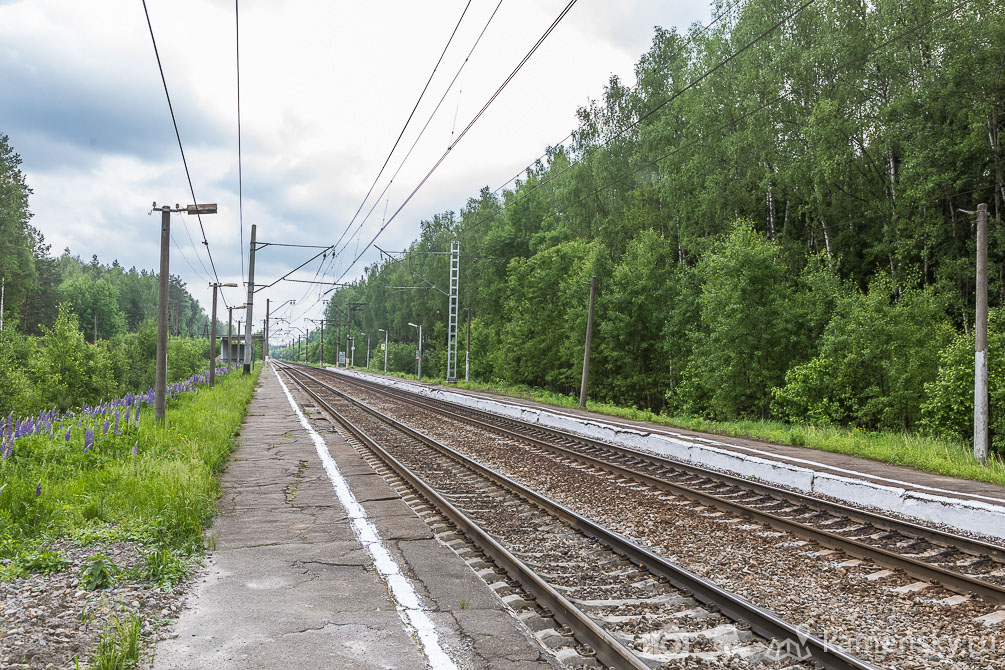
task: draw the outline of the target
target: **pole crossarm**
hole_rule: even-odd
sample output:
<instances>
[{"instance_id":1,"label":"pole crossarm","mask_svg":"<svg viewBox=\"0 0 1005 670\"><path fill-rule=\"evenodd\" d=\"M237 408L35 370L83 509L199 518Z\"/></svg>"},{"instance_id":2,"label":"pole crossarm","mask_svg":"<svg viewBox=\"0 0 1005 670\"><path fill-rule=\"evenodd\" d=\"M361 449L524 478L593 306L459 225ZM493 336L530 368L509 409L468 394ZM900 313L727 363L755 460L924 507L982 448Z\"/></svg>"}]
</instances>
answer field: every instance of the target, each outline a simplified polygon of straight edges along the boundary
<instances>
[{"instance_id":1,"label":"pole crossarm","mask_svg":"<svg viewBox=\"0 0 1005 670\"><path fill-rule=\"evenodd\" d=\"M374 246L377 250L388 257L392 261L399 264L411 274L427 284L431 287L449 298L449 293L441 289L434 284L417 273L400 261L376 245Z\"/></svg>"},{"instance_id":2,"label":"pole crossarm","mask_svg":"<svg viewBox=\"0 0 1005 670\"><path fill-rule=\"evenodd\" d=\"M269 246L301 248L326 249L332 248L330 246L316 245L291 244L285 243L280 243L258 242L255 250L259 250Z\"/></svg>"},{"instance_id":3,"label":"pole crossarm","mask_svg":"<svg viewBox=\"0 0 1005 670\"><path fill-rule=\"evenodd\" d=\"M327 251L333 249L333 245L328 247L325 247L319 252L310 258L288 272L278 279L267 285L256 285L259 287L254 291L257 292L263 290L266 288L273 286L280 281L285 279L308 264L327 253Z\"/></svg>"}]
</instances>

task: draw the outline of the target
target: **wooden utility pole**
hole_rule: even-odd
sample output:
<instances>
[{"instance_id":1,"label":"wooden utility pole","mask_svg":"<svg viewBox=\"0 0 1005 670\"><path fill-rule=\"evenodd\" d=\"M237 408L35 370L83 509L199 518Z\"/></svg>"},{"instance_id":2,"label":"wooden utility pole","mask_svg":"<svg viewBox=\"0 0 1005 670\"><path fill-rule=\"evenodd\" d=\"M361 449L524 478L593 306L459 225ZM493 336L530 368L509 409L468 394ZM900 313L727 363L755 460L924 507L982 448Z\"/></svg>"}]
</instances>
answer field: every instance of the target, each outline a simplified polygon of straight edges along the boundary
<instances>
[{"instance_id":1,"label":"wooden utility pole","mask_svg":"<svg viewBox=\"0 0 1005 670\"><path fill-rule=\"evenodd\" d=\"M346 345L346 353L345 368L350 367L350 355L349 351L351 331L351 314L352 304L347 302L347 322Z\"/></svg>"},{"instance_id":2,"label":"wooden utility pole","mask_svg":"<svg viewBox=\"0 0 1005 670\"><path fill-rule=\"evenodd\" d=\"M264 336L263 347L263 363L269 356L269 345L270 323L270 299L267 299L266 308L266 315L263 332Z\"/></svg>"},{"instance_id":3,"label":"wooden utility pole","mask_svg":"<svg viewBox=\"0 0 1005 670\"><path fill-rule=\"evenodd\" d=\"M216 326L217 304L218 284L211 284L213 289L212 306L212 313L210 329L210 359L209 382L210 389L215 386L216 356Z\"/></svg>"},{"instance_id":4,"label":"wooden utility pole","mask_svg":"<svg viewBox=\"0 0 1005 670\"><path fill-rule=\"evenodd\" d=\"M987 205L982 203L977 207L977 241L976 280L977 284L975 338L975 391L974 414L974 456L982 463L986 463L988 455L988 422L989 408L987 359L988 297L987 256L987 233L988 211Z\"/></svg>"},{"instance_id":5,"label":"wooden utility pole","mask_svg":"<svg viewBox=\"0 0 1005 670\"><path fill-rule=\"evenodd\" d=\"M584 361L583 365L579 406L584 409L586 404L591 345L592 337L592 324L593 320L595 296L596 276L592 276L590 283L590 293L584 357Z\"/></svg>"},{"instance_id":6,"label":"wooden utility pole","mask_svg":"<svg viewBox=\"0 0 1005 670\"><path fill-rule=\"evenodd\" d=\"M98 338L98 322L96 308L93 313L93 343L97 344L96 343Z\"/></svg>"},{"instance_id":7,"label":"wooden utility pole","mask_svg":"<svg viewBox=\"0 0 1005 670\"><path fill-rule=\"evenodd\" d=\"M155 422L163 423L165 419L166 399L166 357L168 330L168 301L170 226L171 208L166 205L161 208L162 215L161 228L161 244L159 286L158 321L156 353L155 386Z\"/></svg>"},{"instance_id":8,"label":"wooden utility pole","mask_svg":"<svg viewBox=\"0 0 1005 670\"><path fill-rule=\"evenodd\" d=\"M253 310L254 278L257 225L253 224L251 228L251 235L248 270L248 290L246 307L248 319L246 321L249 325L246 330L244 364L243 369L243 374L249 374L252 368L253 354L253 342L252 338L253 326Z\"/></svg>"},{"instance_id":9,"label":"wooden utility pole","mask_svg":"<svg viewBox=\"0 0 1005 670\"><path fill-rule=\"evenodd\" d=\"M470 348L471 326L471 308L466 308L467 312L466 350L465 363L465 381L470 382Z\"/></svg>"}]
</instances>

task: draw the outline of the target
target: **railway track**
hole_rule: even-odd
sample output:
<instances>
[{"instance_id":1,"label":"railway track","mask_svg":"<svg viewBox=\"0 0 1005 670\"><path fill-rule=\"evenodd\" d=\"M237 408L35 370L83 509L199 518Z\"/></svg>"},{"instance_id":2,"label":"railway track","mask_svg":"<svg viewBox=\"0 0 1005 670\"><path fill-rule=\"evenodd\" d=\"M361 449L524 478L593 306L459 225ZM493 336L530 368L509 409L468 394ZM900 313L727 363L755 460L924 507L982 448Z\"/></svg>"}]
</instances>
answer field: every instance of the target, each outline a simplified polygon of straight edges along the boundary
<instances>
[{"instance_id":1,"label":"railway track","mask_svg":"<svg viewBox=\"0 0 1005 670\"><path fill-rule=\"evenodd\" d=\"M994 604L1005 604L1005 548L960 535L793 492L587 438L487 412L413 394L337 373L318 371L346 383L392 397L404 403L531 445L534 449L583 467L596 468L684 497L710 508L741 517L886 567L893 568L961 594L974 594Z\"/></svg>"},{"instance_id":2,"label":"railway track","mask_svg":"<svg viewBox=\"0 0 1005 670\"><path fill-rule=\"evenodd\" d=\"M301 369L281 364L277 365L323 410L350 435L356 446L380 461L479 548L525 595L510 594L509 600L538 608L535 617L559 622L546 629L549 647L570 634L576 642L565 645L565 658L580 666L594 665L590 657L611 668L650 668L683 661L698 667L751 667L762 664L774 667L870 668L874 667L803 631L772 614L661 557L619 535L351 397Z\"/></svg>"}]
</instances>

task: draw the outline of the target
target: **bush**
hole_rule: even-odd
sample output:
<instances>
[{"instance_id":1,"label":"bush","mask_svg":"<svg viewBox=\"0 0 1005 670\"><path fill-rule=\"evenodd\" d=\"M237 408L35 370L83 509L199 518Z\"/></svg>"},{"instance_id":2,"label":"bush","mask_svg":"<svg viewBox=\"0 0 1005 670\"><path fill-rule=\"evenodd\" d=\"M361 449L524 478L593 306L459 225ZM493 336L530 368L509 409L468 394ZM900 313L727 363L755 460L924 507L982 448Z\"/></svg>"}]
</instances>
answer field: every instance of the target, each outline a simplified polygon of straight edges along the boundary
<instances>
[{"instance_id":1,"label":"bush","mask_svg":"<svg viewBox=\"0 0 1005 670\"><path fill-rule=\"evenodd\" d=\"M30 338L21 337L12 329L4 329L0 334L0 406L0 415L5 417L12 413L17 416L33 413L38 404L37 394L25 362L24 349L30 350Z\"/></svg>"},{"instance_id":2,"label":"bush","mask_svg":"<svg viewBox=\"0 0 1005 670\"><path fill-rule=\"evenodd\" d=\"M945 316L944 306L932 288L903 290L897 297L897 287L890 278L881 275L871 284L867 293L856 291L841 297L821 339L819 354L808 362L787 370L784 386L773 389L772 411L777 415L793 423L846 425L850 423L873 429L890 430L914 430L920 419L925 384L934 378L939 353L951 336L951 328Z\"/></svg>"},{"instance_id":3,"label":"bush","mask_svg":"<svg viewBox=\"0 0 1005 670\"><path fill-rule=\"evenodd\" d=\"M937 375L924 386L926 399L921 409L923 429L935 435L949 439L971 440L973 435L974 389L974 337L973 332L959 335L940 353ZM989 314L988 344L989 348L988 365L989 400L990 404L989 429L992 448L999 454L1005 454L1005 354L1005 315L1001 309L992 309Z\"/></svg>"}]
</instances>

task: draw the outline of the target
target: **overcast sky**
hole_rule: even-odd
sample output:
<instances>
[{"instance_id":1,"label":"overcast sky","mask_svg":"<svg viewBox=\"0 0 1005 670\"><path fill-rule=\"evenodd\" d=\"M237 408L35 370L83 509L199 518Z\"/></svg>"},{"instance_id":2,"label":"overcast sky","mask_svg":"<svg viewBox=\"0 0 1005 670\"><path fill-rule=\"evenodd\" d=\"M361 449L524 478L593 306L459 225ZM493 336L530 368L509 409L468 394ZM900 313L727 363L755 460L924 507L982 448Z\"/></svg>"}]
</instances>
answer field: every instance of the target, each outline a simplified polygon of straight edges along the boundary
<instances>
[{"instance_id":1,"label":"overcast sky","mask_svg":"<svg viewBox=\"0 0 1005 670\"><path fill-rule=\"evenodd\" d=\"M239 244L235 4L225 0L146 0L198 200L219 203L219 214L202 218L221 282L240 282L252 224L257 224L259 241L325 245L333 244L356 212L416 100L468 0L357 2L310 0L244 0L240 5L244 249ZM21 156L32 195L33 221L58 255L65 246L81 257L150 269L158 266L159 217L147 215L153 202L187 204L191 200L140 0L0 0L0 129ZM494 189L575 128L577 108L599 97L612 74L633 84L633 66L650 45L654 25L686 27L709 16L707 4L682 0L579 0L553 33L376 243L388 250L402 250L418 233L419 221L446 210L457 210L485 184ZM390 216L566 4L568 0L503 0L487 31L415 149L361 231L361 249L380 226L386 206ZM411 146L499 1L472 0L458 31L376 192L380 192ZM195 217L174 217L171 266L208 311L211 274ZM256 295L256 322L264 316L264 299L300 301L286 316L319 317L318 289L285 282ZM311 250L270 247L257 254L256 283L270 282L312 255ZM353 268L346 267L357 249L355 236L334 275L355 278L377 255L373 249ZM227 289L230 305L246 301L239 289ZM317 262L295 276L313 279Z\"/></svg>"}]
</instances>

